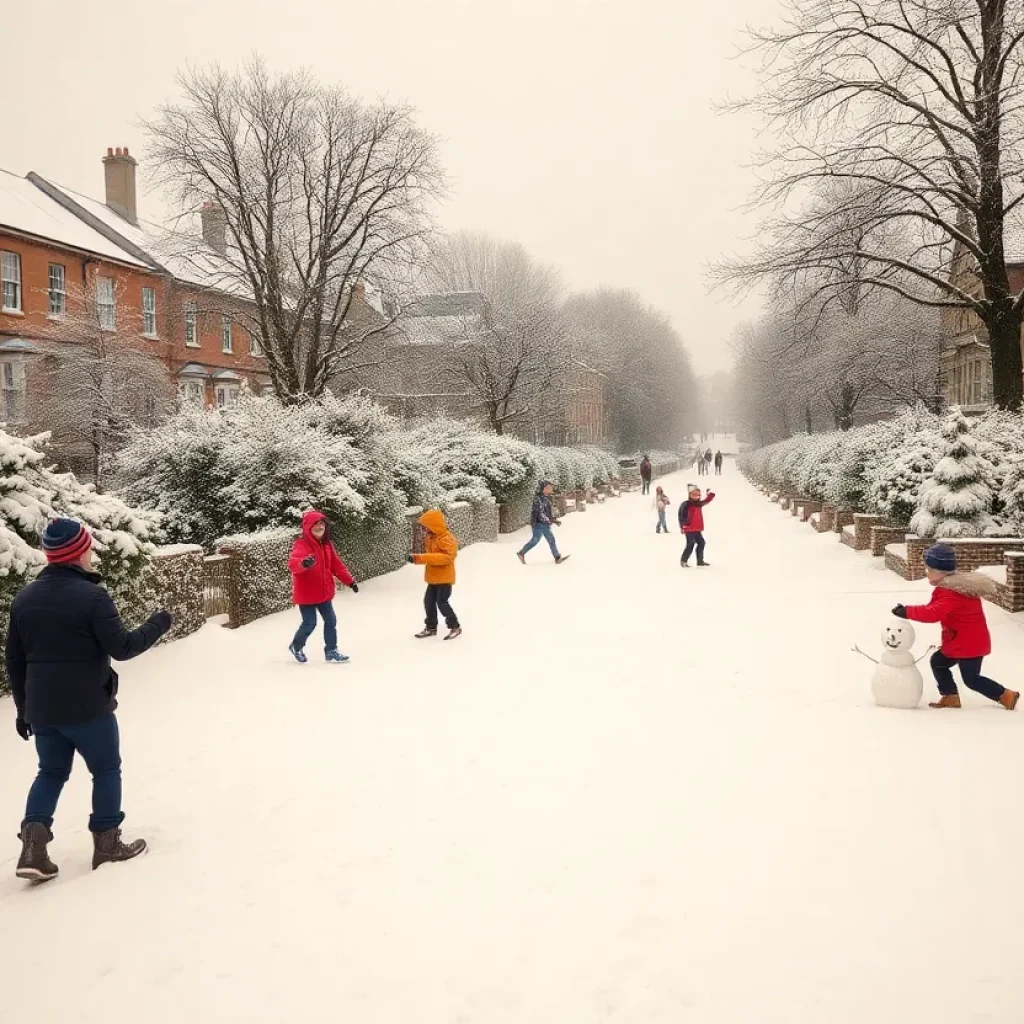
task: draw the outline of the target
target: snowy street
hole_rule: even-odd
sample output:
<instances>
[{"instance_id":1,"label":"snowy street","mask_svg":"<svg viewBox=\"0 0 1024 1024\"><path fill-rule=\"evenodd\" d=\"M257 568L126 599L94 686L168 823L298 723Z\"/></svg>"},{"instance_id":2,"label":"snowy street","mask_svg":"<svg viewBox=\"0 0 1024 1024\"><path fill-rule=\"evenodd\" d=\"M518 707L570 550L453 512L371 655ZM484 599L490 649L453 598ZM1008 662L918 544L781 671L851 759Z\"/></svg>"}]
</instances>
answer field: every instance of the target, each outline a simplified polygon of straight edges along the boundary
<instances>
[{"instance_id":1,"label":"snowy street","mask_svg":"<svg viewBox=\"0 0 1024 1024\"><path fill-rule=\"evenodd\" d=\"M570 562L556 567L543 543L521 567L514 555L526 532L462 551L452 600L466 633L453 643L412 639L422 622L422 568L410 567L336 598L344 666L324 664L315 636L308 666L295 665L285 649L299 617L292 611L231 632L216 625L119 668L127 838L147 837L152 852L136 862L90 870L88 773L78 761L54 825L58 880L35 889L14 878L18 827L35 765L32 748L15 735L11 700L0 701L0 910L6 946L0 971L4 1019L95 1024L123 1014L143 1024L344 1020L359 1024L589 1024L600 1020L657 1024L1015 1023L1024 1020L1024 984L1016 962L1024 915L1024 818L1018 789L1024 768L1024 711L1011 715L964 688L961 712L883 710L871 702L871 664L850 651L854 643L875 657L893 603L927 601L927 583L908 583L780 510L743 481L730 458L723 477L699 478L719 496L705 511L708 569L681 569L676 510L695 471L659 480L673 500L669 536L656 536L652 498L633 493L567 517L557 537ZM1024 623L987 604L995 648L987 674L1017 689L1024 660ZM915 656L938 639L937 627L919 626ZM935 690L925 663L925 702Z\"/></svg>"}]
</instances>

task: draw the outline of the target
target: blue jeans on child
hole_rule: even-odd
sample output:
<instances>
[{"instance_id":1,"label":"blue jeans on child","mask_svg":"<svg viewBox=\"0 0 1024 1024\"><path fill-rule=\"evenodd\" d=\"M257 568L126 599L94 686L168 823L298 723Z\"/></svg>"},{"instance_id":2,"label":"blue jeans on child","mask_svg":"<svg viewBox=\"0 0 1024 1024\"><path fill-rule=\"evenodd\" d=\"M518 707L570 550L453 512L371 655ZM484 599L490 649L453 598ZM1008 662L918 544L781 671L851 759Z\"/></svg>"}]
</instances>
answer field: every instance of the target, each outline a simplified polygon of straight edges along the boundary
<instances>
[{"instance_id":1,"label":"blue jeans on child","mask_svg":"<svg viewBox=\"0 0 1024 1024\"><path fill-rule=\"evenodd\" d=\"M328 601L317 605L299 605L302 620L293 640L293 645L296 650L301 650L315 630L317 622L317 612L322 617L324 624L324 640L325 650L333 650L337 648L337 622L336 615L332 602Z\"/></svg>"},{"instance_id":2,"label":"blue jeans on child","mask_svg":"<svg viewBox=\"0 0 1024 1024\"><path fill-rule=\"evenodd\" d=\"M542 538L546 540L555 559L561 558L560 556L554 536L550 525L545 523L538 523L533 526L532 539L520 550L519 554L524 556L538 544Z\"/></svg>"},{"instance_id":3,"label":"blue jeans on child","mask_svg":"<svg viewBox=\"0 0 1024 1024\"><path fill-rule=\"evenodd\" d=\"M125 818L121 810L122 789L118 723L114 714L110 712L84 724L34 727L34 737L40 768L28 796L24 822L44 824L49 830L63 788L71 773L75 751L80 754L93 777L92 814L89 820L89 830L96 833L118 827Z\"/></svg>"},{"instance_id":4,"label":"blue jeans on child","mask_svg":"<svg viewBox=\"0 0 1024 1024\"><path fill-rule=\"evenodd\" d=\"M666 518L667 509L663 508L658 511L658 522L656 530L656 534L663 531L667 533L668 529Z\"/></svg>"}]
</instances>

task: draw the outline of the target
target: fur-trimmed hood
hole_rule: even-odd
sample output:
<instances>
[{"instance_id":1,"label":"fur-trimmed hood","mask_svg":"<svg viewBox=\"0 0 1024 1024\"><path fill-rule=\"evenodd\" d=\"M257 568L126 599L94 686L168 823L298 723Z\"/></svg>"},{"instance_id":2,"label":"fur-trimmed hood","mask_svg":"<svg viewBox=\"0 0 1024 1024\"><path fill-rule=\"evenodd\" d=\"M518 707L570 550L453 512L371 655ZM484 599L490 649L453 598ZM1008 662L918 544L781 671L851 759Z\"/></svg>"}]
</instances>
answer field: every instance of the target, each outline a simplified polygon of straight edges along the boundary
<instances>
[{"instance_id":1,"label":"fur-trimmed hood","mask_svg":"<svg viewBox=\"0 0 1024 1024\"><path fill-rule=\"evenodd\" d=\"M998 592L998 588L995 582L988 577L976 572L954 572L947 576L937 583L936 587L950 590L962 596L974 598L990 598L996 596Z\"/></svg>"}]
</instances>

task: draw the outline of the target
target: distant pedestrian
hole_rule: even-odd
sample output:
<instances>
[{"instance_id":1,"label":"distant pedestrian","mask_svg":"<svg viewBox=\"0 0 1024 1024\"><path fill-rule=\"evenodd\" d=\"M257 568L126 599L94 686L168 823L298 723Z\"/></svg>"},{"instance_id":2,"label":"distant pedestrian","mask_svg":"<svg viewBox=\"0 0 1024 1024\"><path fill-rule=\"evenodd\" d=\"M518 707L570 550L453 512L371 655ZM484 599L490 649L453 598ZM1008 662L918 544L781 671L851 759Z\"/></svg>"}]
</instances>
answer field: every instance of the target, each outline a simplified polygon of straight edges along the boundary
<instances>
[{"instance_id":1,"label":"distant pedestrian","mask_svg":"<svg viewBox=\"0 0 1024 1024\"><path fill-rule=\"evenodd\" d=\"M671 504L671 500L660 485L656 489L655 502L658 518L657 522L656 533L669 533L666 519L667 511Z\"/></svg>"},{"instance_id":2,"label":"distant pedestrian","mask_svg":"<svg viewBox=\"0 0 1024 1024\"><path fill-rule=\"evenodd\" d=\"M688 487L688 500L680 506L678 517L681 530L686 537L686 546L680 561L682 567L688 567L689 558L696 548L697 565L702 567L710 565L704 559L705 546L703 508L716 498L714 492L707 490L705 499L701 500L701 489L691 483Z\"/></svg>"},{"instance_id":3,"label":"distant pedestrian","mask_svg":"<svg viewBox=\"0 0 1024 1024\"><path fill-rule=\"evenodd\" d=\"M639 468L642 484L642 494L649 494L652 477L652 464L648 455L644 455Z\"/></svg>"},{"instance_id":4,"label":"distant pedestrian","mask_svg":"<svg viewBox=\"0 0 1024 1024\"><path fill-rule=\"evenodd\" d=\"M721 475L723 464L723 455L720 450L715 453L714 460L715 469L716 475Z\"/></svg>"},{"instance_id":5,"label":"distant pedestrian","mask_svg":"<svg viewBox=\"0 0 1024 1024\"><path fill-rule=\"evenodd\" d=\"M546 539L556 564L563 564L570 556L561 556L551 528L553 526L561 526L560 521L554 513L552 501L553 485L547 481L541 481L531 509L531 519L532 535L531 540L516 554L520 561L525 564L525 557L542 539Z\"/></svg>"},{"instance_id":6,"label":"distant pedestrian","mask_svg":"<svg viewBox=\"0 0 1024 1024\"><path fill-rule=\"evenodd\" d=\"M338 555L330 539L330 524L322 512L310 510L302 516L302 534L294 543L288 565L293 578L293 602L300 610L301 622L288 649L298 663L305 664L308 660L304 650L305 644L316 628L318 613L323 620L325 661L343 664L350 659L338 650L337 621L333 603L336 591L335 578L357 594L359 589L353 577Z\"/></svg>"},{"instance_id":7,"label":"distant pedestrian","mask_svg":"<svg viewBox=\"0 0 1024 1024\"><path fill-rule=\"evenodd\" d=\"M40 769L29 793L20 835L23 848L15 870L18 877L35 881L51 880L59 873L47 850L57 804L78 752L92 775L92 814L88 822L94 845L92 867L131 859L146 851L146 841L121 842L122 790L119 727L116 719L118 679L110 660L127 661L147 651L172 627L172 617L167 611L157 611L138 630L125 630L114 602L92 565L92 536L83 524L66 518L50 521L41 539L48 566L15 597L11 608L6 650L6 668L16 711L16 731L26 741L34 736Z\"/></svg>"},{"instance_id":8,"label":"distant pedestrian","mask_svg":"<svg viewBox=\"0 0 1024 1024\"><path fill-rule=\"evenodd\" d=\"M449 529L443 514L440 510L427 510L418 521L425 531L425 553L409 554L409 563L425 565L425 581L427 585L424 601L426 614L425 628L415 635L419 639L435 637L438 630L439 613L443 615L449 631L444 640L451 640L461 635L462 631L458 618L450 604L450 599L456 578L455 563L458 552L458 542Z\"/></svg>"}]
</instances>

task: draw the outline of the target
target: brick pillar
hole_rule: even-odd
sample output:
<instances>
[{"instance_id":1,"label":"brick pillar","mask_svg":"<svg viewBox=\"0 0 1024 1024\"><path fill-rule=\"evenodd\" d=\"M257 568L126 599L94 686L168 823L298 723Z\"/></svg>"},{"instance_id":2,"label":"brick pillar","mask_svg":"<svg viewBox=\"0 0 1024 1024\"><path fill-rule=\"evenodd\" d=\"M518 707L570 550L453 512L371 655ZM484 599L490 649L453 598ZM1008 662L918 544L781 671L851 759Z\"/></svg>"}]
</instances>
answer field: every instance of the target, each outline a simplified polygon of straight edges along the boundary
<instances>
[{"instance_id":1,"label":"brick pillar","mask_svg":"<svg viewBox=\"0 0 1024 1024\"><path fill-rule=\"evenodd\" d=\"M858 513L854 515L855 537L855 551L870 550L871 544L871 531L874 526L884 524L884 518L876 515Z\"/></svg>"},{"instance_id":2,"label":"brick pillar","mask_svg":"<svg viewBox=\"0 0 1024 1024\"><path fill-rule=\"evenodd\" d=\"M1024 611L1024 551L1008 551L1005 556L1007 588L1008 611L1013 612Z\"/></svg>"},{"instance_id":3,"label":"brick pillar","mask_svg":"<svg viewBox=\"0 0 1024 1024\"><path fill-rule=\"evenodd\" d=\"M935 541L923 538L911 534L906 536L907 554L908 580L917 580L925 578L924 553Z\"/></svg>"}]
</instances>

